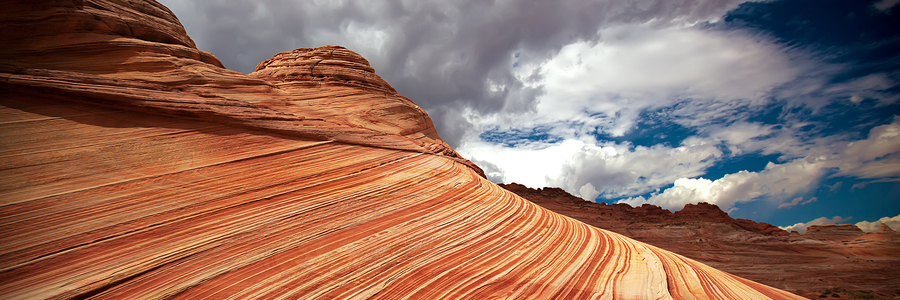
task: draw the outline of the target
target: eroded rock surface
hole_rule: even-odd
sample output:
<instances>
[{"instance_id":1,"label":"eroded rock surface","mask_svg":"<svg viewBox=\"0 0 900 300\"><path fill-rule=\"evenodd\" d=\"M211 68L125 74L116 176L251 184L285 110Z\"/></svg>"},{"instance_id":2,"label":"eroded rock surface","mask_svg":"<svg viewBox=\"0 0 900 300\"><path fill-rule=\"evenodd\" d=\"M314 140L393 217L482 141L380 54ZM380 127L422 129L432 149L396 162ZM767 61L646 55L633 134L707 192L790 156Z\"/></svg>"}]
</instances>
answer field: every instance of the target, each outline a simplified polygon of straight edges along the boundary
<instances>
[{"instance_id":1,"label":"eroded rock surface","mask_svg":"<svg viewBox=\"0 0 900 300\"><path fill-rule=\"evenodd\" d=\"M889 227L887 224L881 223L879 230L875 233L877 234L887 236L894 236L898 235L898 232Z\"/></svg>"},{"instance_id":2,"label":"eroded rock surface","mask_svg":"<svg viewBox=\"0 0 900 300\"><path fill-rule=\"evenodd\" d=\"M866 234L862 230L855 225L851 224L842 224L840 225L812 225L808 227L805 236L818 239L841 240L854 239L864 236Z\"/></svg>"},{"instance_id":3,"label":"eroded rock surface","mask_svg":"<svg viewBox=\"0 0 900 300\"><path fill-rule=\"evenodd\" d=\"M585 201L557 188L533 189L514 183L501 186L540 206L602 229L613 231L646 243L666 249L736 275L812 298L840 297L846 299L900 299L900 245L900 237L884 224L877 233L864 233L854 225L811 226L804 235L794 231L789 234L775 226L744 219L733 219L716 206L704 203L686 205L684 209L674 213L649 204L638 207L621 204L609 205Z\"/></svg>"},{"instance_id":4,"label":"eroded rock surface","mask_svg":"<svg viewBox=\"0 0 900 300\"><path fill-rule=\"evenodd\" d=\"M0 299L202 299L247 298L410 299L670 299L800 299L795 295L735 276L684 257L543 209L485 180L479 168L458 155L438 137L427 114L380 79L362 57L342 47L302 49L276 55L248 76L224 69L211 54L196 49L171 11L153 1L98 0L94 1L7 1L0 15L0 93Z\"/></svg>"}]
</instances>

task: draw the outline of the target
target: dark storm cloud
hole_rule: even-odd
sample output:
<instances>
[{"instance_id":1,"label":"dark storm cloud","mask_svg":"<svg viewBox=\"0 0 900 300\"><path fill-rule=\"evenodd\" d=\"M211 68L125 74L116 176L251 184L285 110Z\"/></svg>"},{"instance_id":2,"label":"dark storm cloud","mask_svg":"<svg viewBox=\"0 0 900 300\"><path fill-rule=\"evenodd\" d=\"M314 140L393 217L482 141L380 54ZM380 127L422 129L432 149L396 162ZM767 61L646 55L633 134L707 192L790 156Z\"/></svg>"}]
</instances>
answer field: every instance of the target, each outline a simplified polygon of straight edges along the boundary
<instances>
[{"instance_id":1,"label":"dark storm cloud","mask_svg":"<svg viewBox=\"0 0 900 300\"><path fill-rule=\"evenodd\" d=\"M467 122L467 113L482 116L499 113L512 113L532 110L542 91L541 86L528 86L514 71L514 64L541 63L567 44L578 41L599 41L599 29L619 24L652 23L667 26L673 23L687 24L716 18L742 1L670 0L617 1L434 1L220 1L161 0L175 12L199 47L216 55L228 68L245 73L252 72L256 64L278 53L304 47L314 47L328 44L345 46L368 58L379 74L402 94L410 98L430 113L441 136L454 147L458 147L465 135L477 126Z\"/></svg>"}]
</instances>

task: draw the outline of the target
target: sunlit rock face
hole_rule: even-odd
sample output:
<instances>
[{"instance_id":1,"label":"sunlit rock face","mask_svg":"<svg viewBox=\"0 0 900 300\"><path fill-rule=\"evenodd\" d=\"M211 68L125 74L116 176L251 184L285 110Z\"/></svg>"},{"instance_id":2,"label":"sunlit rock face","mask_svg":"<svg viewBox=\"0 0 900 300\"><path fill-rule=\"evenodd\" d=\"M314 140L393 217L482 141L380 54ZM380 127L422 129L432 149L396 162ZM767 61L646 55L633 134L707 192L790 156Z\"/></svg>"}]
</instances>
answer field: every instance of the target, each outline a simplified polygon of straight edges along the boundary
<instances>
[{"instance_id":1,"label":"sunlit rock face","mask_svg":"<svg viewBox=\"0 0 900 300\"><path fill-rule=\"evenodd\" d=\"M155 298L210 299L236 298L411 299L666 299L670 298L793 299L795 295L734 276L664 250L549 212L485 180L480 169L441 142L426 113L379 78L361 56L340 47L305 48L277 55L248 76L224 69L212 55L196 49L171 11L153 1L8 1L0 14L0 79L0 275L0 299L151 299Z\"/></svg>"}]
</instances>

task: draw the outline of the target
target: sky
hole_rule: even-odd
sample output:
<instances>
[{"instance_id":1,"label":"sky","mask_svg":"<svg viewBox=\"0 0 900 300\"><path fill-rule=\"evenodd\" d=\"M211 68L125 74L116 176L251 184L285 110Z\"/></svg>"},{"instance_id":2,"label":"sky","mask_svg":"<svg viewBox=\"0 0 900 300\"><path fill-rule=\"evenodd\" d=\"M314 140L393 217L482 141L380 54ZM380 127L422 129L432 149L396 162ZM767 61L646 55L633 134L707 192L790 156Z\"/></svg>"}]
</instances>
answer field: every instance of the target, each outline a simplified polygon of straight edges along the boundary
<instances>
[{"instance_id":1,"label":"sky","mask_svg":"<svg viewBox=\"0 0 900 300\"><path fill-rule=\"evenodd\" d=\"M784 0L770 1L708 0L562 1L466 0L302 1L160 0L175 13L199 48L215 54L227 68L244 73L252 72L256 64L280 52L325 45L342 45L366 57L381 77L428 112L442 138L465 157L482 167L494 183L516 182L531 187L559 187L589 201L641 205L647 202L676 212L688 203L714 203L735 218L745 218L803 232L812 224L855 224L865 231L876 231L882 222L900 231L900 4L900 0Z\"/></svg>"}]
</instances>

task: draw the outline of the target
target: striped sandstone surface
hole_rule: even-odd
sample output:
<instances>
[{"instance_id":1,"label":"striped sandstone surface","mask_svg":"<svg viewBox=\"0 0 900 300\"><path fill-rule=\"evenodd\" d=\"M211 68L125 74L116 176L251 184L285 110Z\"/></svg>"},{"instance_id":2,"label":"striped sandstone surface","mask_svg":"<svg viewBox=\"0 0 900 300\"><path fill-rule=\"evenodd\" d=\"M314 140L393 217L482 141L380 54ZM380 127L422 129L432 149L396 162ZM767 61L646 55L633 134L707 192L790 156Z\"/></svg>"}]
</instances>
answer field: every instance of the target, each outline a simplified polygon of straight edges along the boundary
<instances>
[{"instance_id":1,"label":"striped sandstone surface","mask_svg":"<svg viewBox=\"0 0 900 300\"><path fill-rule=\"evenodd\" d=\"M213 55L197 49L173 14L155 1L98 0L94 1L8 1L0 14L0 170L0 299L203 299L246 298L401 299L803 299L795 295L722 272L695 261L543 209L483 179L483 172L440 140L427 114L376 75L365 59L348 49L330 46L278 54L247 75L225 69Z\"/></svg>"}]
</instances>

